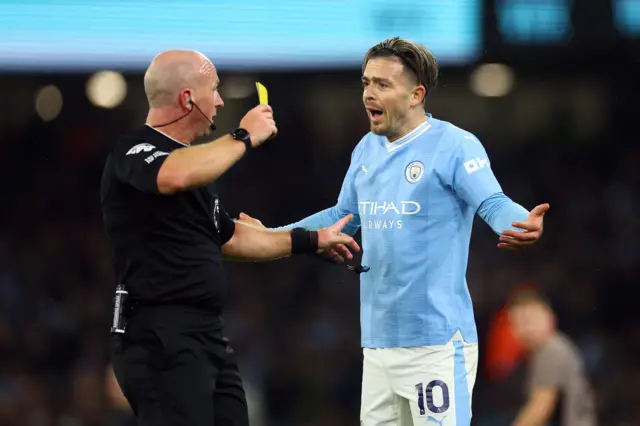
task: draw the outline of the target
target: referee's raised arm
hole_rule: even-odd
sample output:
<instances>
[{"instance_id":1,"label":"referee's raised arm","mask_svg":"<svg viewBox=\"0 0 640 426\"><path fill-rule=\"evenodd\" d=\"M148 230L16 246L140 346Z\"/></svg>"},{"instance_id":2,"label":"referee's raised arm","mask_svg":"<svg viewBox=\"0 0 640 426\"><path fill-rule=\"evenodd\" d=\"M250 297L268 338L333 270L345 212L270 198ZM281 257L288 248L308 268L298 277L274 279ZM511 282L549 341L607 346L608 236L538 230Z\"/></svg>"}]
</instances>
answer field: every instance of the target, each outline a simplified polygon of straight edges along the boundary
<instances>
[{"instance_id":1,"label":"referee's raised arm","mask_svg":"<svg viewBox=\"0 0 640 426\"><path fill-rule=\"evenodd\" d=\"M240 122L240 132L246 130L248 138L247 143L238 143L245 134L228 134L212 142L173 151L165 161L159 171L157 179L158 190L162 194L170 194L180 191L188 190L205 185L215 180L224 173L245 154L247 150L257 146L276 133L277 129L274 121L271 107L267 105L260 105L249 111Z\"/></svg>"},{"instance_id":2,"label":"referee's raised arm","mask_svg":"<svg viewBox=\"0 0 640 426\"><path fill-rule=\"evenodd\" d=\"M145 74L144 82L150 110L147 119L147 125L155 129L162 129L162 133L187 146L187 149L178 149L171 152L160 167L157 177L158 192L166 195L207 185L224 173L245 154L248 149L258 146L268 139L276 135L277 131L271 107L267 105L260 105L249 111L241 121L238 129L212 142L196 146L189 146L197 137L208 135L215 126L216 109L223 107L224 103L218 92L220 80L213 64L203 55L198 52L178 50L164 52L155 57Z\"/></svg>"}]
</instances>

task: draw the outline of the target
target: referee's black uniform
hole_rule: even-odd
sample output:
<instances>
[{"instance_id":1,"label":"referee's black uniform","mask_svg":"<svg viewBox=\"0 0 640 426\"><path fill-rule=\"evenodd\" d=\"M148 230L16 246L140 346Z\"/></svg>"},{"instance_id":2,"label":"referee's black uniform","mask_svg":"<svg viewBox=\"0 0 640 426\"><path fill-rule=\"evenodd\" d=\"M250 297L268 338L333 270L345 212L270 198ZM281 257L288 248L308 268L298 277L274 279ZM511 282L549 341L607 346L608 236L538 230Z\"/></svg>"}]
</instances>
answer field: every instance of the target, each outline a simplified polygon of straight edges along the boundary
<instances>
[{"instance_id":1,"label":"referee's black uniform","mask_svg":"<svg viewBox=\"0 0 640 426\"><path fill-rule=\"evenodd\" d=\"M157 186L157 176L162 164L170 152L182 146L179 142L148 126L144 127L118 140L109 154L102 178L101 193L104 222L114 261L117 280L129 293L125 303L126 331L113 337L113 367L120 386L136 415L140 425L239 426L248 425L247 404L234 353L223 333L223 321L220 316L227 289L221 258L221 247L233 236L235 225L222 206L213 187L204 187L167 196L160 195Z\"/></svg>"}]
</instances>

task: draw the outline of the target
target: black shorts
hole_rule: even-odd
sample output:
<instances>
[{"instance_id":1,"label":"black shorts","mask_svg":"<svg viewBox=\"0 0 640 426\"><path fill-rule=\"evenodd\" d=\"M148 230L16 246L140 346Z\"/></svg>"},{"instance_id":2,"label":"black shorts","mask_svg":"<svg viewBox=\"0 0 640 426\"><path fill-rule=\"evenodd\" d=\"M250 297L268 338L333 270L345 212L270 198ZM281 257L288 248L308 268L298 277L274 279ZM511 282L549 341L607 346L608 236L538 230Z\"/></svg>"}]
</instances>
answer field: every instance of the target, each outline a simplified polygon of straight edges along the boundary
<instances>
[{"instance_id":1,"label":"black shorts","mask_svg":"<svg viewBox=\"0 0 640 426\"><path fill-rule=\"evenodd\" d=\"M137 424L141 426L248 426L248 412L245 394L234 354L222 332L222 320L216 317L204 316L199 312L189 312L182 308L155 307L142 309L129 319L126 334L114 336L112 357L115 376L137 419Z\"/></svg>"}]
</instances>

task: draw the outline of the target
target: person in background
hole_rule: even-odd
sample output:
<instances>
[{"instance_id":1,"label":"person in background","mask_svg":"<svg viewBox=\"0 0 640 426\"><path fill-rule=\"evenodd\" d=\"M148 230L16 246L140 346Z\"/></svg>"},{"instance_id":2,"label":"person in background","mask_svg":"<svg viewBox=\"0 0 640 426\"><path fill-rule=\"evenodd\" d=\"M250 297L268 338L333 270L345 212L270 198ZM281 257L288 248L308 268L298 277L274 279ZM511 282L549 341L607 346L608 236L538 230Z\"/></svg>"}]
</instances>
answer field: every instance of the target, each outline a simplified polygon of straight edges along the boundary
<instances>
[{"instance_id":1,"label":"person in background","mask_svg":"<svg viewBox=\"0 0 640 426\"><path fill-rule=\"evenodd\" d=\"M508 302L508 313L510 322L516 337L528 355L527 375L525 389L527 396L526 402L519 412L512 426L597 426L593 392L584 367L583 358L579 350L570 339L556 328L556 318L550 305L540 293L534 290L518 292Z\"/></svg>"}]
</instances>

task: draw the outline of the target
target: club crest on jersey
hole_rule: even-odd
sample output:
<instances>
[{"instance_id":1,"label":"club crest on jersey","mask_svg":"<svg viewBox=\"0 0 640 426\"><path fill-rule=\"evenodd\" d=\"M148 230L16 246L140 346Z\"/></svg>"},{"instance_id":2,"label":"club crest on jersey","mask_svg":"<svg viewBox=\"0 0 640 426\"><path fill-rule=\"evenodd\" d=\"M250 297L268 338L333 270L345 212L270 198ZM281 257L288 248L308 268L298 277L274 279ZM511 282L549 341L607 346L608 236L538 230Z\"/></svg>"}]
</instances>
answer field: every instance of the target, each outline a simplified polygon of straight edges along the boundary
<instances>
[{"instance_id":1,"label":"club crest on jersey","mask_svg":"<svg viewBox=\"0 0 640 426\"><path fill-rule=\"evenodd\" d=\"M405 171L405 175L408 182L412 183L417 183L423 177L424 173L424 164L419 161L414 161L408 165Z\"/></svg>"}]
</instances>

